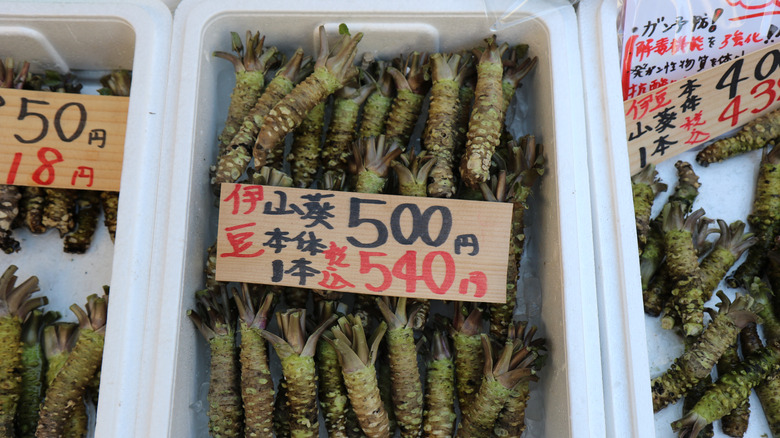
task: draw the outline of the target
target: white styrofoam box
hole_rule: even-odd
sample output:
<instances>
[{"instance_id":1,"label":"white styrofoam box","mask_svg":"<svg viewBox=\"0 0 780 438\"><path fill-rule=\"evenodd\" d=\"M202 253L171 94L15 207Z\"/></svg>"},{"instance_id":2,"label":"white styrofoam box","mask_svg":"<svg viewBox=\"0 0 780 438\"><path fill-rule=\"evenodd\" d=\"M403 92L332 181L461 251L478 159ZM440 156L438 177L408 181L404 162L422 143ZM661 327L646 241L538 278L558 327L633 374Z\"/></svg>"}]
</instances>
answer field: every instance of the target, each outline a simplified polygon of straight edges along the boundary
<instances>
[{"instance_id":1,"label":"white styrofoam box","mask_svg":"<svg viewBox=\"0 0 780 438\"><path fill-rule=\"evenodd\" d=\"M175 12L164 143L173 145L173 154L166 157L172 190L157 205L169 207L164 257L159 260L159 277L152 280L160 286L161 326L153 355L157 360L154 373L150 375L149 415L137 418L136 432L148 436L167 432L167 436L186 437L205 435L204 383L208 376L207 347L184 313L194 305L193 292L203 287L205 251L215 238L216 214L208 182L208 168L215 158L216 138L222 127L233 83L233 68L228 62L212 57L213 50L229 50L229 32L261 31L267 43L289 53L301 44L308 53L315 51L316 29L321 23L333 31L343 21L353 31L366 32L358 50L390 58L412 50L443 51L472 47L493 33L483 1L437 2L398 1L327 3L305 1L292 4L281 0L220 2L184 1ZM604 436L596 299L593 266L586 151L579 141L584 134L583 106L574 10L568 3L560 1L527 1L511 15L525 19L496 31L499 41L528 43L539 61L536 71L523 83L519 108L526 118L525 127L544 143L548 165L533 203L520 291L526 296L519 312L539 321L542 334L547 338L550 354L529 413L530 437Z\"/></svg>"},{"instance_id":2,"label":"white styrofoam box","mask_svg":"<svg viewBox=\"0 0 780 438\"><path fill-rule=\"evenodd\" d=\"M614 1L586 0L579 3L578 16L580 26L583 78L585 93L594 238L596 257L606 418L608 436L655 437L671 438L676 436L669 424L683 415L681 402L668 407L654 415L651 402L650 379L663 373L684 349L678 334L660 328L660 319L644 315L623 106L616 24L618 11ZM658 214L677 182L675 162L681 160L691 163L702 185L692 209L704 208L707 217L731 222L738 219L745 221L751 209L758 165L761 152L757 151L703 168L695 162L696 151L689 151L659 164L657 168L661 180L669 185L669 189L655 199L652 217ZM760 405L754 393L750 400L752 413L749 428L745 436L759 436L770 433ZM722 282L719 286L733 299L734 293ZM716 421L715 437L725 437ZM705 305L713 307L720 299L714 298Z\"/></svg>"},{"instance_id":3,"label":"white styrofoam box","mask_svg":"<svg viewBox=\"0 0 780 438\"><path fill-rule=\"evenodd\" d=\"M28 60L37 72L45 68L74 72L85 85L83 92L95 94L100 76L118 68L133 69L132 87L128 113L116 242L112 243L101 220L90 249L83 255L65 254L62 250L62 241L54 229L37 237L24 230L15 230L14 234L21 242L21 251L12 255L0 254L0 267L17 264L20 281L34 275L39 276L41 292L49 297L50 303L46 308L61 311L64 320L76 320L68 307L74 303L84 306L86 295L102 293L102 285L111 285L111 291L96 436L139 436L124 428L122 419L143 415L136 410L135 395L151 358L141 359L146 340L156 327L147 316L146 308L150 290L157 292L149 280L153 247L157 190L163 189L158 180L162 151L161 138L172 20L171 12L158 0L133 0L129 1L32 2L28 1L0 1L0 57L11 56L18 61Z\"/></svg>"}]
</instances>

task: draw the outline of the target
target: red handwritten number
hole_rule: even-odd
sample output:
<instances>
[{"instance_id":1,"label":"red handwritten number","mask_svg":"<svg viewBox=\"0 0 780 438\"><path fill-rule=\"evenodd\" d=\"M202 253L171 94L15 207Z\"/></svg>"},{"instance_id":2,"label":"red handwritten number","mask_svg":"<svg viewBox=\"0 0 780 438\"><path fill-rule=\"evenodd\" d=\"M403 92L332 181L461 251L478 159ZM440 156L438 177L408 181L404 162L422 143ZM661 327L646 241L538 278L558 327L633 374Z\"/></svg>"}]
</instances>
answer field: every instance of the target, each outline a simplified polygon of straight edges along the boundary
<instances>
[{"instance_id":1,"label":"red handwritten number","mask_svg":"<svg viewBox=\"0 0 780 438\"><path fill-rule=\"evenodd\" d=\"M442 295L446 293L449 290L453 283L455 278L455 263L452 257L449 253L441 251L435 251L426 255L423 262L423 278L427 287L434 293ZM436 284L432 271L433 262L436 256L440 256L444 262L445 266L445 275L441 285Z\"/></svg>"},{"instance_id":2,"label":"red handwritten number","mask_svg":"<svg viewBox=\"0 0 780 438\"><path fill-rule=\"evenodd\" d=\"M14 183L17 172L21 161L22 153L18 152L14 154L14 158L11 167L7 176L6 184L10 185Z\"/></svg>"},{"instance_id":3,"label":"red handwritten number","mask_svg":"<svg viewBox=\"0 0 780 438\"><path fill-rule=\"evenodd\" d=\"M717 119L722 122L729 120L731 121L731 126L736 126L739 122L739 115L747 111L747 109L739 109L741 104L741 96L737 94L727 105ZM731 115L727 115L730 111Z\"/></svg>"},{"instance_id":4,"label":"red handwritten number","mask_svg":"<svg viewBox=\"0 0 780 438\"><path fill-rule=\"evenodd\" d=\"M392 272L395 277L406 281L406 292L411 293L416 292L417 281L423 279L423 275L417 275L417 265L416 251L407 251L404 255L400 257L394 265Z\"/></svg>"},{"instance_id":5,"label":"red handwritten number","mask_svg":"<svg viewBox=\"0 0 780 438\"><path fill-rule=\"evenodd\" d=\"M774 89L775 83L775 79L768 79L758 83L751 89L750 93L756 98L760 96L768 94L767 103L762 107L751 110L751 113L755 114L763 111L769 107L775 100L776 96L776 93ZM757 94L755 94L758 88L763 85L767 86L764 90Z\"/></svg>"},{"instance_id":6,"label":"red handwritten number","mask_svg":"<svg viewBox=\"0 0 780 438\"><path fill-rule=\"evenodd\" d=\"M42 147L38 152L37 156L42 165L35 170L32 176L33 181L37 184L42 185L49 185L55 180L55 174L53 164L55 164L64 161L61 153L57 149L46 147ZM55 155L55 159L49 160L45 155L50 152ZM41 179L41 175L45 172L46 174L46 179Z\"/></svg>"},{"instance_id":7,"label":"red handwritten number","mask_svg":"<svg viewBox=\"0 0 780 438\"><path fill-rule=\"evenodd\" d=\"M386 253L376 252L359 251L360 261L360 274L367 274L373 269L377 269L383 274L383 280L381 284L377 286L374 286L367 283L365 285L366 288L374 292L381 292L386 290L391 286L392 278L390 270L384 265L375 263L371 263L370 258L374 256L380 257L388 255Z\"/></svg>"}]
</instances>

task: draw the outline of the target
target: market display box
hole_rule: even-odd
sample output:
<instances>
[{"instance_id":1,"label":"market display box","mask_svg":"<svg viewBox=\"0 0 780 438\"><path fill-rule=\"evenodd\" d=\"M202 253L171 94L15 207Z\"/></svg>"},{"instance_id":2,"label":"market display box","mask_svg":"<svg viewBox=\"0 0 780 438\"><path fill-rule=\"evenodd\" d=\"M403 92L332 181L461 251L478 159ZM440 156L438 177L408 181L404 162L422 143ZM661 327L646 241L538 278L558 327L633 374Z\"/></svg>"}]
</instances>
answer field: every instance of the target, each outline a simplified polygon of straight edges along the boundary
<instances>
[{"instance_id":1,"label":"market display box","mask_svg":"<svg viewBox=\"0 0 780 438\"><path fill-rule=\"evenodd\" d=\"M620 76L620 53L617 36L618 11L615 2L583 1L578 6L588 137L590 179L598 293L607 436L658 437L676 437L669 423L683 417L682 402L667 407L654 416L651 399L650 380L664 372L684 350L680 335L661 328L660 318L644 315L638 253ZM762 151L755 151L705 168L695 163L697 148L669 159L657 165L658 177L670 188L655 199L652 218L657 215L678 181L674 163L680 160L691 163L701 182L700 193L693 205L693 210L703 207L708 218L725 220L728 224L738 219L744 222L751 210L757 171ZM771 434L754 391L750 398L751 417L746 436L763 436ZM732 300L737 289L729 289L724 280L718 285ZM725 436L717 420L714 428L716 437ZM704 305L713 309L720 299L714 297ZM744 255L735 265L742 263Z\"/></svg>"},{"instance_id":2,"label":"market display box","mask_svg":"<svg viewBox=\"0 0 780 438\"><path fill-rule=\"evenodd\" d=\"M152 358L142 358L147 340L156 327L147 311L148 297L156 289L149 284L155 224L160 218L156 213L156 194L162 187L159 183L159 166L162 153L161 137L172 19L171 13L163 3L152 0L114 2L52 2L0 1L0 58L12 57L18 65L28 60L36 74L48 68L62 73L73 72L84 86L82 94L98 94L99 78L115 69L132 69L132 91L130 96L124 149L116 240L113 244L101 217L90 248L82 255L63 253L63 242L55 229L39 236L22 229L13 230L21 245L21 251L10 254L0 253L0 266L17 265L19 282L34 275L39 278L41 294L49 297L49 304L44 309L60 311L66 321L76 321L68 307L75 303L84 308L88 294L102 294L102 285L111 285L110 301L97 420L96 436L140 436L125 428L121 417L132 418L144 414L134 402L143 378L144 367Z\"/></svg>"},{"instance_id":3,"label":"market display box","mask_svg":"<svg viewBox=\"0 0 780 438\"><path fill-rule=\"evenodd\" d=\"M149 355L156 360L141 396L148 415L138 417L133 428L137 436L207 436L206 389L208 378L208 348L185 313L194 306L194 292L203 288L206 250L215 241L217 212L209 184L209 168L216 156L217 137L223 127L234 75L231 63L211 56L215 50L230 51L230 32L260 31L266 43L289 55L300 45L310 55L316 48L318 26L324 25L332 37L342 22L353 32L364 32L358 56L366 51L387 59L413 50L433 52L465 49L479 44L487 37L495 33L499 42L528 43L531 55L539 57L536 70L524 80L511 124L520 132L535 133L537 141L544 144L545 172L531 203L526 251L521 268L519 315L538 325L548 344L549 358L531 397L527 437L604 436L604 421L593 264L586 150L581 141L585 132L579 58L574 10L567 1L527 1L517 10L485 10L485 2L357 2L324 4L310 1L291 3L274 0L260 3L248 1L215 2L186 0L176 8L164 137L164 143L172 148L163 152L163 172L170 180L160 182L171 189L158 195L158 208L167 208L165 232L156 237L164 252L153 256L154 272L150 281L159 293L158 309L159 327L157 339L149 345Z\"/></svg>"}]
</instances>

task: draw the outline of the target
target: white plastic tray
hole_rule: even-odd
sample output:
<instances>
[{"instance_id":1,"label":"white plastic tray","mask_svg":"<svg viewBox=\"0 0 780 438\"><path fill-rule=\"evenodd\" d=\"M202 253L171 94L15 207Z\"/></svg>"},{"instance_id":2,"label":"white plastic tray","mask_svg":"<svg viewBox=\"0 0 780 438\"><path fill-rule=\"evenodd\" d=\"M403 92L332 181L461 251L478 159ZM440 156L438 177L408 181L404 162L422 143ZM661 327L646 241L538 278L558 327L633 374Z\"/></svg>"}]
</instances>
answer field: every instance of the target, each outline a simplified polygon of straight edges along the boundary
<instances>
[{"instance_id":1,"label":"white plastic tray","mask_svg":"<svg viewBox=\"0 0 780 438\"><path fill-rule=\"evenodd\" d=\"M578 13L586 107L594 237L596 257L605 405L608 437L671 438L677 436L670 427L671 422L682 417L682 403L671 406L654 415L651 402L650 379L664 372L683 349L679 336L661 328L659 318L644 315L624 117L616 27L617 9L615 2L599 0L580 1ZM731 222L740 218L744 223L751 208L760 151L702 168L695 161L695 151L689 151L657 165L659 176L670 188L655 199L653 216L657 215L677 182L675 162L681 160L691 163L702 185L693 209L704 208L707 217ZM760 405L754 393L751 397L751 418L746 437L758 437L770 433ZM722 283L718 286L732 298L735 292ZM715 425L715 437L724 437L718 420ZM711 307L720 300L716 298L706 304Z\"/></svg>"},{"instance_id":2,"label":"white plastic tray","mask_svg":"<svg viewBox=\"0 0 780 438\"><path fill-rule=\"evenodd\" d=\"M165 309L153 357L157 359L147 398L150 416L138 417L135 429L140 436L162 435L189 437L204 435L203 388L208 373L206 347L184 313L193 306L193 292L204 286L203 265L206 248L214 240L215 216L207 178L233 83L232 65L210 55L215 50L229 50L229 32L259 31L267 36L266 43L289 53L301 44L311 54L316 29L321 23L334 30L342 21L353 31L366 32L358 49L389 57L414 50L443 51L472 47L494 32L487 18L501 15L485 10L484 1L436 2L401 1L330 3L304 1L293 4L281 0L220 2L184 1L175 13L164 143L173 145L173 155L166 157L172 190L157 204L169 207L164 257L159 260L159 277L152 280L161 286L160 309ZM587 185L586 151L581 141L585 131L574 9L566 2L528 1L511 17L528 19L496 32L500 41L527 42L540 61L534 74L524 82L521 100L527 104L527 127L544 143L548 166L534 203L521 288L527 289L528 300L520 311L538 319L551 351L529 414L529 437L604 436L604 426L589 204Z\"/></svg>"},{"instance_id":3,"label":"white plastic tray","mask_svg":"<svg viewBox=\"0 0 780 438\"><path fill-rule=\"evenodd\" d=\"M74 302L83 307L88 295L102 292L102 284L112 285L96 432L96 436L137 436L130 430L118 429L123 417L133 418L136 414L135 393L143 377L141 358L150 326L146 312L150 288L149 275L154 237L156 202L161 151L162 120L170 45L171 14L164 4L155 0L128 1L36 2L0 1L0 56L30 61L35 69L49 68L64 71L73 70L86 86L84 92L95 93L100 75L117 68L133 69L133 78L128 117L116 243L112 243L101 220L90 249L83 255L64 254L61 241L54 229L39 237L18 229L13 232L23 246L21 252L9 255L0 252L0 267L17 264L20 280L35 274L40 279L41 293L49 297L50 305L45 308L61 311L65 320L76 320L68 308Z\"/></svg>"}]
</instances>

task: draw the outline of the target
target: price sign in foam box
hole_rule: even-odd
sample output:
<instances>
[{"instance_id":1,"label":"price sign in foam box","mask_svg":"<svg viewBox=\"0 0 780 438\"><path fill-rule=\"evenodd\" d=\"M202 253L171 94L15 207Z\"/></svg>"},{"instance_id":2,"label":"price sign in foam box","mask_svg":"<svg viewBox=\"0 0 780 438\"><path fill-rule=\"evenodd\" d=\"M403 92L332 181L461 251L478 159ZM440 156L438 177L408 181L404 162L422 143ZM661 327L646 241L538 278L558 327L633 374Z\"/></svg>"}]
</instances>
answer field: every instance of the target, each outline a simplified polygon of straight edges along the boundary
<instances>
[{"instance_id":1,"label":"price sign in foam box","mask_svg":"<svg viewBox=\"0 0 780 438\"><path fill-rule=\"evenodd\" d=\"M0 183L17 185L119 191L129 98L125 97L32 91L28 90L0 89Z\"/></svg>"},{"instance_id":2,"label":"price sign in foam box","mask_svg":"<svg viewBox=\"0 0 780 438\"><path fill-rule=\"evenodd\" d=\"M217 253L217 280L269 284L360 293L422 298L501 303L505 301L507 262L512 205L508 203L491 203L486 206L485 202L324 191L239 184L222 184Z\"/></svg>"}]
</instances>

